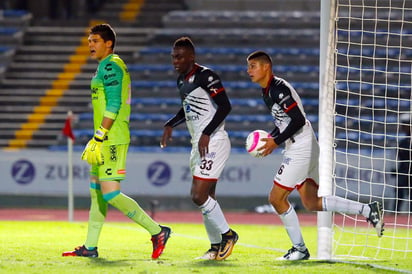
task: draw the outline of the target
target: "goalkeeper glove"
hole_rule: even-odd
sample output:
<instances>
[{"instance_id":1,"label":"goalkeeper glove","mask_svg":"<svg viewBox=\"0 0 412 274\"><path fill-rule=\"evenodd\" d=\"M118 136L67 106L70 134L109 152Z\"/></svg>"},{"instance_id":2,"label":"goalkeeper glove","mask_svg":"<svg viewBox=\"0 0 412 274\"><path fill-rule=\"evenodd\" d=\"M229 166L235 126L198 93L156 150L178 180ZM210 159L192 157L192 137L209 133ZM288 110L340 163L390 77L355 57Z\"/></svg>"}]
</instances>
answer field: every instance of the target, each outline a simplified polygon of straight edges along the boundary
<instances>
[{"instance_id":1,"label":"goalkeeper glove","mask_svg":"<svg viewBox=\"0 0 412 274\"><path fill-rule=\"evenodd\" d=\"M101 126L100 127L95 133L94 136L87 144L82 154L81 159L86 161L91 165L99 165L103 164L104 160L101 151L102 144L104 139L108 132L109 131Z\"/></svg>"}]
</instances>

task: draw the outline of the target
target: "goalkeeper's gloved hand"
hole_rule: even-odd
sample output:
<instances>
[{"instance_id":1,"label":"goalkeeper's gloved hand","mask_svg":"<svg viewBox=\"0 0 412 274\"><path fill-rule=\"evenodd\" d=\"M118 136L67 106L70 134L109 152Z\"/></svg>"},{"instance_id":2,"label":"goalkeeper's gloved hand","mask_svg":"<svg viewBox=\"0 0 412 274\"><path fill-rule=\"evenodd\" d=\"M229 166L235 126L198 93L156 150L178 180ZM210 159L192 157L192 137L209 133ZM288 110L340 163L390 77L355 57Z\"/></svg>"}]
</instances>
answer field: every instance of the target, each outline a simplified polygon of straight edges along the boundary
<instances>
[{"instance_id":1,"label":"goalkeeper's gloved hand","mask_svg":"<svg viewBox=\"0 0 412 274\"><path fill-rule=\"evenodd\" d=\"M104 161L103 156L101 152L101 148L103 143L103 141L108 132L109 131L101 126L100 127L95 133L94 136L87 144L82 154L81 159L86 161L91 165L99 165L103 164Z\"/></svg>"}]
</instances>

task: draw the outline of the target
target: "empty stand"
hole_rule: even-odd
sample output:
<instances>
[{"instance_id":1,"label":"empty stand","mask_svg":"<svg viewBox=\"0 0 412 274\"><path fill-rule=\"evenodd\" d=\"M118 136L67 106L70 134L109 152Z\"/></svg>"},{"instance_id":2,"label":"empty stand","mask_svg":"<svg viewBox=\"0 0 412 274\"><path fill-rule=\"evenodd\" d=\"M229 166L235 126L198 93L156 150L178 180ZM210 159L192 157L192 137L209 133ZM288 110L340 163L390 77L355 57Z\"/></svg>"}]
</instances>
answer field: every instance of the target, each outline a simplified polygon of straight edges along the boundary
<instances>
[{"instance_id":1,"label":"empty stand","mask_svg":"<svg viewBox=\"0 0 412 274\"><path fill-rule=\"evenodd\" d=\"M10 61L4 67L4 78L0 84L0 91L1 105L0 116L3 120L0 124L1 135L0 142L0 147L7 147L13 138L24 140L26 147L45 147L66 143L60 134L68 111L73 111L75 115L85 112L90 112L90 79L97 66L96 62L88 59L88 50L86 42L89 18L85 17L71 21L63 20L46 21L36 18L33 25L25 24L15 18L16 25L12 24L10 19L4 26L0 24L0 35L8 38L1 39L0 50L1 56L10 56ZM127 0L119 1L106 1L106 5L97 13L93 19L109 22L115 27L119 39L115 50L127 63L139 48L148 45L149 35L154 31L151 27L161 24L161 16L170 9L182 6L182 1L178 0L170 1L164 1L165 6L161 9L155 7L148 2L142 9L148 13L145 17L141 17L134 23L122 22L120 15ZM15 42L20 42L18 47L12 48L8 45ZM16 11L4 11L4 14L20 14ZM83 146L85 141L80 138L76 143ZM138 20L145 28L136 27ZM27 20L28 16L21 16L21 20ZM23 14L29 14L26 10Z\"/></svg>"}]
</instances>

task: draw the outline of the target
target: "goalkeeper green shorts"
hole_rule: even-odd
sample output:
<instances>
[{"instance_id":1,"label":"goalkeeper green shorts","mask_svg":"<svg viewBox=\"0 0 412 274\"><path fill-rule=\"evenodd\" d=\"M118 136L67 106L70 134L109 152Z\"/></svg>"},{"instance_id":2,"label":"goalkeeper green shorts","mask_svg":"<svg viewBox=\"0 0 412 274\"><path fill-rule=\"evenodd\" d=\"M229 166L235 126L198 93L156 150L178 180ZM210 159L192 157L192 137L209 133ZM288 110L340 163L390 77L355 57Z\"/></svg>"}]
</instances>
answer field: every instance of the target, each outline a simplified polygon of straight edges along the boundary
<instances>
[{"instance_id":1,"label":"goalkeeper green shorts","mask_svg":"<svg viewBox=\"0 0 412 274\"><path fill-rule=\"evenodd\" d=\"M102 165L92 165L90 171L90 176L96 176L99 181L120 181L125 179L126 171L126 161L128 148L129 144L122 144L118 145L102 146L102 152L104 161Z\"/></svg>"}]
</instances>

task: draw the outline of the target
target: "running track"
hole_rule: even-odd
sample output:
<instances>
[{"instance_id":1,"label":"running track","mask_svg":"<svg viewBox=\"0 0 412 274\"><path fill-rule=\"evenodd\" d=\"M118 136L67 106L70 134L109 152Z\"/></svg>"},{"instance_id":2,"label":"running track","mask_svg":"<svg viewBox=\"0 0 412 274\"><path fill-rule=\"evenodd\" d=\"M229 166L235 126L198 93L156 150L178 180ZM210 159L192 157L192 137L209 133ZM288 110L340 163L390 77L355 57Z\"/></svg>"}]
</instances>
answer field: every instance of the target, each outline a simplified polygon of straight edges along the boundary
<instances>
[{"instance_id":1,"label":"running track","mask_svg":"<svg viewBox=\"0 0 412 274\"><path fill-rule=\"evenodd\" d=\"M19 208L19 209L8 209L0 209L0 220L11 220L19 221L23 220L32 221L68 221L68 211L64 209ZM228 211L224 213L229 224L251 224L274 225L282 225L279 217L271 213L237 212ZM160 211L154 213L153 218L160 223L202 223L202 217L200 211ZM385 214L384 219L386 229L401 224L409 227L411 224L407 214L397 216ZM298 213L300 223L302 226L309 225L316 225L317 219L317 213L302 213ZM120 222L130 222L130 220L121 213L114 209L110 209L107 217L107 221ZM88 210L75 210L73 219L78 222L83 221L87 221L88 217ZM336 213L334 221L336 224L342 223L343 219L342 215ZM345 218L345 225L354 225L350 218ZM355 225L367 225L362 216L357 216L362 222ZM150 211L148 214L152 215Z\"/></svg>"},{"instance_id":2,"label":"running track","mask_svg":"<svg viewBox=\"0 0 412 274\"><path fill-rule=\"evenodd\" d=\"M17 209L0 209L0 220L14 220L18 221L22 220L33 221L61 221L68 220L68 211L61 209L52 209L21 208ZM239 212L224 212L227 222L233 224L253 224L276 225L281 225L279 217L269 213ZM154 213L154 219L160 223L202 223L202 214L198 211L160 211ZM131 221L117 210L110 209L107 216L107 221L125 222ZM299 214L300 223L303 225L316 225L316 213L306 213L304 214ZM73 216L74 221L87 221L88 217L88 210L75 210Z\"/></svg>"}]
</instances>

